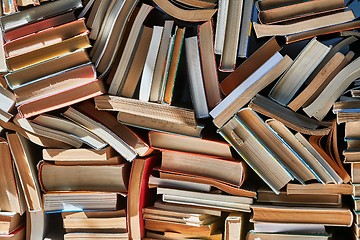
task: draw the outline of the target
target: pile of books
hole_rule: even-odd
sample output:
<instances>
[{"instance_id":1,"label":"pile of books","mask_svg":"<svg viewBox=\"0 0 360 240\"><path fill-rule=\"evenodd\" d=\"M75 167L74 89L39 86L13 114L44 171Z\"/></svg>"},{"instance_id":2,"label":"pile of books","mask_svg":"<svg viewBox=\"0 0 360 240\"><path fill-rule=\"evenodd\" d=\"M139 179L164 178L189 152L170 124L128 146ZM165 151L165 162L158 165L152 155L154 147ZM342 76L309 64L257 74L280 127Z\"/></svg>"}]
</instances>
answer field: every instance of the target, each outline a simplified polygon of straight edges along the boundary
<instances>
[{"instance_id":1,"label":"pile of books","mask_svg":"<svg viewBox=\"0 0 360 240\"><path fill-rule=\"evenodd\" d=\"M360 238L359 222L360 148L359 80L360 76L359 27L360 2L339 0L218 0L155 0L151 1L125 0L61 0L38 2L9 1L2 1L0 59L0 157L0 239L170 239L219 239L235 240L280 239L315 240Z\"/></svg>"}]
</instances>

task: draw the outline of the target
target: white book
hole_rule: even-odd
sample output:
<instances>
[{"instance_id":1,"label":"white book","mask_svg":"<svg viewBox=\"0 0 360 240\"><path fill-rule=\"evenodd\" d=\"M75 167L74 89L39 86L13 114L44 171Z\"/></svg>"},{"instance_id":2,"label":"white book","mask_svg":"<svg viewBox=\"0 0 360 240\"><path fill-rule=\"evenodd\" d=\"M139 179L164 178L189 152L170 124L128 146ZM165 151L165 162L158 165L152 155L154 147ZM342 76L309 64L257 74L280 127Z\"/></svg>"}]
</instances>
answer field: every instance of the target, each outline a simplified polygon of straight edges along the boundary
<instances>
[{"instance_id":1,"label":"white book","mask_svg":"<svg viewBox=\"0 0 360 240\"><path fill-rule=\"evenodd\" d=\"M319 64L330 50L330 47L325 45L313 38L304 48L297 57L294 62L290 67L284 74L277 82L269 94L269 97L273 100L284 106L288 104L306 80Z\"/></svg>"},{"instance_id":2,"label":"white book","mask_svg":"<svg viewBox=\"0 0 360 240\"><path fill-rule=\"evenodd\" d=\"M5 111L3 112L8 112L12 109L15 104L16 97L15 96L12 92L6 89L0 85L0 110Z\"/></svg>"},{"instance_id":3,"label":"white book","mask_svg":"<svg viewBox=\"0 0 360 240\"><path fill-rule=\"evenodd\" d=\"M4 32L0 31L0 72L3 73L7 72L8 71L6 63L5 53L4 50L4 46L3 33Z\"/></svg>"},{"instance_id":4,"label":"white book","mask_svg":"<svg viewBox=\"0 0 360 240\"><path fill-rule=\"evenodd\" d=\"M258 232L271 233L278 233L282 232L293 233L304 233L302 234L308 233L306 234L315 233L326 233L324 224L310 224L300 223L302 224L296 223L284 223L262 222L253 222L254 227L254 231Z\"/></svg>"},{"instance_id":5,"label":"white book","mask_svg":"<svg viewBox=\"0 0 360 240\"><path fill-rule=\"evenodd\" d=\"M145 64L142 75L140 85L139 100L144 101L149 101L150 95L151 87L153 80L154 73L156 60L159 52L159 49L163 31L163 27L158 26L154 26L153 31L152 37L150 43L149 50L146 59Z\"/></svg>"},{"instance_id":6,"label":"white book","mask_svg":"<svg viewBox=\"0 0 360 240\"><path fill-rule=\"evenodd\" d=\"M193 36L195 37L190 37L185 39L186 57L187 69L188 73L191 96L195 112L197 118L205 118L209 116L206 97L201 68L198 40L197 36Z\"/></svg>"},{"instance_id":7,"label":"white book","mask_svg":"<svg viewBox=\"0 0 360 240\"><path fill-rule=\"evenodd\" d=\"M218 5L217 21L216 28L215 36L214 49L215 54L221 55L222 54L225 36L225 32L227 19L227 16L229 4L229 0L219 0Z\"/></svg>"},{"instance_id":8,"label":"white book","mask_svg":"<svg viewBox=\"0 0 360 240\"><path fill-rule=\"evenodd\" d=\"M174 21L165 21L162 37L159 49L158 55L156 60L154 72L153 77L150 94L150 99L148 99L152 102L158 102L162 84L163 79L163 75L165 74L167 58L171 36L172 28L173 30Z\"/></svg>"},{"instance_id":9,"label":"white book","mask_svg":"<svg viewBox=\"0 0 360 240\"><path fill-rule=\"evenodd\" d=\"M228 107L242 94L268 72L280 62L283 58L283 56L278 52L277 52L268 60L242 83L236 88L211 111L210 114L214 119L218 116Z\"/></svg>"}]
</instances>

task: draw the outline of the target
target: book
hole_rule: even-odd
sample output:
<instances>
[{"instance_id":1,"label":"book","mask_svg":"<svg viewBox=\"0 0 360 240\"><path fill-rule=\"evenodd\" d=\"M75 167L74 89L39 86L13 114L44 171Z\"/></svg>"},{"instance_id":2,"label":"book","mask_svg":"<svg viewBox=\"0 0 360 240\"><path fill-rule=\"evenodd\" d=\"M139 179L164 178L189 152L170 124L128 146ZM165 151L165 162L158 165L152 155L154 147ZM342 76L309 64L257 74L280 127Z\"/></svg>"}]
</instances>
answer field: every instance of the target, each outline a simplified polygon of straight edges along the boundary
<instances>
[{"instance_id":1,"label":"book","mask_svg":"<svg viewBox=\"0 0 360 240\"><path fill-rule=\"evenodd\" d=\"M324 13L328 14L331 12L340 10L345 8L344 1L340 0L336 1L328 1L308 2L295 2L294 4L282 6L277 7L259 11L259 18L262 24L269 24L282 22L302 18L306 18L310 16L315 17L314 15L319 15Z\"/></svg>"},{"instance_id":2,"label":"book","mask_svg":"<svg viewBox=\"0 0 360 240\"><path fill-rule=\"evenodd\" d=\"M3 35L5 42L8 42L18 38L20 38L30 34L38 32L42 30L61 25L75 20L76 19L75 15L73 11L67 11L69 12L65 12L62 14L58 15L38 21L10 30L4 33Z\"/></svg>"},{"instance_id":3,"label":"book","mask_svg":"<svg viewBox=\"0 0 360 240\"><path fill-rule=\"evenodd\" d=\"M219 130L220 135L224 137L224 139L230 143L239 154L245 161L263 180L274 192L279 193L279 190L286 185L289 181L293 180L293 177L284 166L281 162L279 162L272 152L270 152L266 149L264 147L257 137L255 137L253 132L247 128L245 124L236 116L234 116L221 128ZM268 173L273 171L278 173L276 176Z\"/></svg>"},{"instance_id":4,"label":"book","mask_svg":"<svg viewBox=\"0 0 360 240\"><path fill-rule=\"evenodd\" d=\"M185 38L186 59L187 67L187 71L191 93L191 97L195 113L197 118L205 118L209 116L208 107L204 85L203 73L202 72L200 60L199 46L198 37L196 36Z\"/></svg>"},{"instance_id":5,"label":"book","mask_svg":"<svg viewBox=\"0 0 360 240\"><path fill-rule=\"evenodd\" d=\"M225 226L224 235L226 240L236 240L234 239L240 240L244 240L247 232L249 215L245 213L233 212L228 215L225 220Z\"/></svg>"},{"instance_id":6,"label":"book","mask_svg":"<svg viewBox=\"0 0 360 240\"><path fill-rule=\"evenodd\" d=\"M183 42L184 42L185 28L177 28L174 37L173 49L172 49L168 72L166 75L166 79L164 80L163 81L165 87L164 90L164 94L162 100L162 102L166 103L171 105L173 98L175 83L177 73L180 59L180 56L182 52Z\"/></svg>"},{"instance_id":7,"label":"book","mask_svg":"<svg viewBox=\"0 0 360 240\"><path fill-rule=\"evenodd\" d=\"M303 49L300 53L296 58L291 66L287 70L284 74L277 82L269 94L269 97L280 104L285 106L289 103L296 93L300 88L307 78L316 67L330 50L330 47L325 45L313 38Z\"/></svg>"},{"instance_id":8,"label":"book","mask_svg":"<svg viewBox=\"0 0 360 240\"><path fill-rule=\"evenodd\" d=\"M25 204L24 197L21 191L21 187L16 175L16 171L13 161L12 163L12 158L8 142L4 139L0 139L0 150L2 162L2 166L0 169L1 173L0 174L1 187L0 188L0 207L1 211L13 212L23 214L25 211Z\"/></svg>"},{"instance_id":9,"label":"book","mask_svg":"<svg viewBox=\"0 0 360 240\"><path fill-rule=\"evenodd\" d=\"M128 72L127 77L124 81L124 83L123 87L120 91L121 96L125 97L132 98L135 92L139 82L142 71L145 65L146 55L148 49L149 49L151 38L152 32L152 28L144 27L143 31L142 31L136 51L134 54L134 57L131 65Z\"/></svg>"},{"instance_id":10,"label":"book","mask_svg":"<svg viewBox=\"0 0 360 240\"><path fill-rule=\"evenodd\" d=\"M36 165L40 159L37 155L38 152L35 146L23 137L16 133L7 133L6 135L10 150L15 163L16 167L19 177L22 189L23 190L26 202L26 209L29 211L42 211L43 207L40 190L39 183L36 174Z\"/></svg>"},{"instance_id":11,"label":"book","mask_svg":"<svg viewBox=\"0 0 360 240\"><path fill-rule=\"evenodd\" d=\"M208 155L220 157L227 159L233 159L231 148L230 144L220 140L208 137L206 138L199 138L182 135L173 134L167 133L163 133L154 131L150 131L148 135L149 135L149 140L150 146L156 149L165 149L179 151L195 153Z\"/></svg>"},{"instance_id":12,"label":"book","mask_svg":"<svg viewBox=\"0 0 360 240\"><path fill-rule=\"evenodd\" d=\"M45 19L65 12L70 10L74 10L82 7L83 6L81 1L73 1L68 0L64 1L58 2L53 2L50 4L44 4L36 8L36 11L30 8L26 10L20 11L14 14L9 15L2 17L0 22L2 30L5 32L18 28L27 24L35 22L39 19Z\"/></svg>"},{"instance_id":13,"label":"book","mask_svg":"<svg viewBox=\"0 0 360 240\"><path fill-rule=\"evenodd\" d=\"M260 232L250 231L247 238L249 240L255 240L260 238L264 240L270 240L274 239L281 240L290 239L288 238L295 240L305 240L309 239L320 240L327 240L331 239L331 234L297 234L277 233L264 233Z\"/></svg>"},{"instance_id":14,"label":"book","mask_svg":"<svg viewBox=\"0 0 360 240\"><path fill-rule=\"evenodd\" d=\"M3 112L7 113L11 111L15 104L16 98L16 97L13 92L10 91L6 89L1 86L0 87L0 102L1 100L0 108Z\"/></svg>"},{"instance_id":15,"label":"book","mask_svg":"<svg viewBox=\"0 0 360 240\"><path fill-rule=\"evenodd\" d=\"M281 122L288 127L303 134L314 135L325 135L329 133L331 129L331 123L322 121L322 122L307 117L301 114L295 112L261 95L257 94L249 103L249 107L255 111L266 116L277 120Z\"/></svg>"},{"instance_id":16,"label":"book","mask_svg":"<svg viewBox=\"0 0 360 240\"><path fill-rule=\"evenodd\" d=\"M293 194L300 194L304 193L309 194L337 194L350 195L352 192L352 186L348 184L326 184L316 183L308 184L304 185L298 184L289 183L286 188L287 189L287 193L288 195Z\"/></svg>"},{"instance_id":17,"label":"book","mask_svg":"<svg viewBox=\"0 0 360 240\"><path fill-rule=\"evenodd\" d=\"M144 3L138 13L130 32L121 58L119 63L117 67L109 88L108 93L112 95L117 95L120 90L122 89L126 75L126 73L129 68L134 51L134 47L138 40L140 31L141 31L143 23L145 19L150 12L153 8L153 7L145 4ZM91 59L94 60L94 55Z\"/></svg>"},{"instance_id":18,"label":"book","mask_svg":"<svg viewBox=\"0 0 360 240\"><path fill-rule=\"evenodd\" d=\"M120 137L110 129L106 126L101 123L94 120L90 117L74 108L70 107L62 114L66 117L78 124L89 130L99 137L113 148L128 161L132 161L137 155L136 151L131 147Z\"/></svg>"},{"instance_id":19,"label":"book","mask_svg":"<svg viewBox=\"0 0 360 240\"><path fill-rule=\"evenodd\" d=\"M87 30L84 19L77 19L77 20L57 26L42 30L38 32L15 39L4 44L4 49L7 57L12 57L30 52L65 40L81 34L85 33Z\"/></svg>"},{"instance_id":20,"label":"book","mask_svg":"<svg viewBox=\"0 0 360 240\"><path fill-rule=\"evenodd\" d=\"M68 120L58 117L46 114L42 114L34 118L31 122L52 129L67 133L78 138L82 142L93 148L98 150L104 148L107 144L100 138L88 130Z\"/></svg>"},{"instance_id":21,"label":"book","mask_svg":"<svg viewBox=\"0 0 360 240\"><path fill-rule=\"evenodd\" d=\"M26 68L21 69L17 71L14 71L5 75L6 82L10 89L14 90L15 89L38 79L40 79L46 76L52 75L67 69L84 64L90 62L89 57L84 49L80 49L80 50L68 53L51 59L47 61L32 65Z\"/></svg>"},{"instance_id":22,"label":"book","mask_svg":"<svg viewBox=\"0 0 360 240\"><path fill-rule=\"evenodd\" d=\"M154 202L154 207L165 210L179 212L184 212L194 214L206 214L220 217L221 215L221 211L219 210L207 208L199 207L198 206L182 205L174 203L168 203L158 200Z\"/></svg>"},{"instance_id":23,"label":"book","mask_svg":"<svg viewBox=\"0 0 360 240\"><path fill-rule=\"evenodd\" d=\"M308 116L313 117L321 121L326 115L338 97L340 97L341 93L345 91L353 81L357 78L358 71L358 66L360 59L358 58L350 63L339 72L332 80L315 100L309 105L303 109Z\"/></svg>"},{"instance_id":24,"label":"book","mask_svg":"<svg viewBox=\"0 0 360 240\"><path fill-rule=\"evenodd\" d=\"M53 58L60 56L60 55L67 54L73 51L87 48L91 46L87 35L89 33L86 32L73 37L48 46L34 50L30 52L8 58L6 62L9 70L15 71Z\"/></svg>"},{"instance_id":25,"label":"book","mask_svg":"<svg viewBox=\"0 0 360 240\"><path fill-rule=\"evenodd\" d=\"M244 0L243 6L242 17L240 28L240 33L238 45L238 52L237 56L241 58L247 58L249 55L249 45L252 26L251 20L253 15L255 15L253 11L256 11L254 7L254 1L250 0Z\"/></svg>"},{"instance_id":26,"label":"book","mask_svg":"<svg viewBox=\"0 0 360 240\"><path fill-rule=\"evenodd\" d=\"M250 206L253 202L253 198L243 197L238 196L224 195L212 193L202 193L190 191L159 187L156 188L157 194L162 194L162 200L165 202L196 206L218 209L224 211L235 211L250 212Z\"/></svg>"},{"instance_id":27,"label":"book","mask_svg":"<svg viewBox=\"0 0 360 240\"><path fill-rule=\"evenodd\" d=\"M219 55L223 54L222 53L225 39L225 34L227 21L227 17L229 5L229 1L219 0L218 7L215 33L214 46L214 52Z\"/></svg>"},{"instance_id":28,"label":"book","mask_svg":"<svg viewBox=\"0 0 360 240\"><path fill-rule=\"evenodd\" d=\"M154 68L153 78L151 86L149 101L154 102L161 102L161 90L165 73L165 69L166 65L168 52L170 52L171 47L169 46L171 38L171 33L173 28L174 22L174 21L167 20L164 24L163 34L162 35L158 53L155 64L155 70Z\"/></svg>"},{"instance_id":29,"label":"book","mask_svg":"<svg viewBox=\"0 0 360 240\"><path fill-rule=\"evenodd\" d=\"M40 185L44 192L53 191L98 191L121 192L126 193L127 191L128 181L130 169L130 165L126 163L118 165L113 165L103 166L99 165L95 166L94 165L82 166L72 166L68 165L66 166L56 165L42 160L37 166ZM75 174L77 178L72 178ZM114 181L115 178L118 181Z\"/></svg>"},{"instance_id":30,"label":"book","mask_svg":"<svg viewBox=\"0 0 360 240\"><path fill-rule=\"evenodd\" d=\"M113 192L95 192L73 191L63 191L59 192L48 192L43 195L44 212L55 212L74 211L78 211L95 210L99 211L103 210L109 211L113 211L117 209L117 204L119 197L117 193Z\"/></svg>"},{"instance_id":31,"label":"book","mask_svg":"<svg viewBox=\"0 0 360 240\"><path fill-rule=\"evenodd\" d=\"M322 224L315 224L293 223L280 223L264 222L260 222L256 221L258 222L253 222L254 228L254 232L271 233L282 233L303 234L326 234L325 226Z\"/></svg>"},{"instance_id":32,"label":"book","mask_svg":"<svg viewBox=\"0 0 360 240\"><path fill-rule=\"evenodd\" d=\"M310 31L316 29L320 29L325 27L337 25L342 23L346 23L351 21L355 19L352 10L348 11L330 14L311 19L307 19L302 21L299 21L295 23L283 25L278 24L278 25L274 24L270 25L255 23L254 21L253 25L257 38L269 36L284 36L303 32Z\"/></svg>"},{"instance_id":33,"label":"book","mask_svg":"<svg viewBox=\"0 0 360 240\"><path fill-rule=\"evenodd\" d=\"M99 150L83 148L75 149L68 149L48 148L44 148L42 151L42 157L44 160L51 161L60 161L58 162L65 161L63 162L72 161L104 161L108 159L117 155L115 150L108 146L104 148Z\"/></svg>"},{"instance_id":34,"label":"book","mask_svg":"<svg viewBox=\"0 0 360 240\"><path fill-rule=\"evenodd\" d=\"M150 43L148 50L144 67L140 82L139 96L139 100L144 101L149 101L150 97L151 86L153 81L153 77L154 73L156 60L158 55L161 39L163 32L163 27L159 26L154 26Z\"/></svg>"},{"instance_id":35,"label":"book","mask_svg":"<svg viewBox=\"0 0 360 240\"><path fill-rule=\"evenodd\" d=\"M226 26L224 37L224 42L222 48L222 52L219 65L219 70L224 71L232 71L235 69L238 49L238 44L240 32L240 26L242 18L243 5L243 1L230 1L228 4Z\"/></svg>"},{"instance_id":36,"label":"book","mask_svg":"<svg viewBox=\"0 0 360 240\"><path fill-rule=\"evenodd\" d=\"M259 48L247 59L233 72L226 77L220 84L220 89L225 95L229 95L232 91L244 81L269 59L277 52L282 48L275 37L270 39Z\"/></svg>"},{"instance_id":37,"label":"book","mask_svg":"<svg viewBox=\"0 0 360 240\"><path fill-rule=\"evenodd\" d=\"M215 107L221 100L221 96L219 86L218 76L217 71L215 57L213 42L214 35L213 32L213 21L209 21L200 25L197 30L198 32L199 49L202 74L203 76L203 82L205 90L207 103L208 108L211 109Z\"/></svg>"},{"instance_id":38,"label":"book","mask_svg":"<svg viewBox=\"0 0 360 240\"><path fill-rule=\"evenodd\" d=\"M156 0L153 2L157 5L164 11L171 16L177 19L189 22L207 21L208 20L215 14L216 10L214 9L193 9L189 10L189 9L186 10L178 7L170 2L163 0Z\"/></svg>"},{"instance_id":39,"label":"book","mask_svg":"<svg viewBox=\"0 0 360 240\"><path fill-rule=\"evenodd\" d=\"M103 239L105 240L110 238L111 239L115 239L124 240L128 239L128 233L88 233L77 232L73 233L68 233L64 234L64 239L66 240L70 240L89 239Z\"/></svg>"},{"instance_id":40,"label":"book","mask_svg":"<svg viewBox=\"0 0 360 240\"><path fill-rule=\"evenodd\" d=\"M351 226L353 221L353 216L351 210L347 208L322 208L300 207L287 207L279 206L257 205L252 205L253 214L252 219L254 221L272 222L285 223L289 222L292 223L303 223L322 224L330 226Z\"/></svg>"},{"instance_id":41,"label":"book","mask_svg":"<svg viewBox=\"0 0 360 240\"><path fill-rule=\"evenodd\" d=\"M77 232L81 231L83 232L90 231L88 232L95 231L101 231L106 232L104 231L115 232L126 232L126 215L125 210L117 210L115 211L99 211L77 212L63 212L61 213L63 221L63 226L67 232Z\"/></svg>"},{"instance_id":42,"label":"book","mask_svg":"<svg viewBox=\"0 0 360 240\"><path fill-rule=\"evenodd\" d=\"M0 232L0 236L3 235L9 235L16 231L18 228L22 228L25 222L24 215L20 215L19 213L13 212L2 212L4 211L0 212L0 221L1 225Z\"/></svg>"},{"instance_id":43,"label":"book","mask_svg":"<svg viewBox=\"0 0 360 240\"><path fill-rule=\"evenodd\" d=\"M96 71L92 63L87 63L87 64L64 70L56 74L42 78L36 80L23 85L13 90L16 95L16 104L17 106L25 104L39 100L51 96L60 92L64 92L82 86L89 84L92 82L97 81L96 76Z\"/></svg>"},{"instance_id":44,"label":"book","mask_svg":"<svg viewBox=\"0 0 360 240\"><path fill-rule=\"evenodd\" d=\"M159 160L158 156L154 155L144 159L135 159L131 169L129 184L127 216L128 222L128 226L129 236L134 239L140 239L144 236L145 232L144 222L142 214L142 209L148 205L150 200L151 192L148 188L148 184L149 178L152 168L158 164Z\"/></svg>"},{"instance_id":45,"label":"book","mask_svg":"<svg viewBox=\"0 0 360 240\"><path fill-rule=\"evenodd\" d=\"M224 182L240 187L245 179L245 167L243 162L234 160L228 160L219 158L215 158L210 156L174 151L162 151L162 156L161 169L186 173L192 175L197 175L205 177L217 179ZM218 169L222 169L222 173L219 172ZM194 166L190 170L189 166Z\"/></svg>"},{"instance_id":46,"label":"book","mask_svg":"<svg viewBox=\"0 0 360 240\"><path fill-rule=\"evenodd\" d=\"M272 57L250 76L236 88L220 103L209 113L214 118L213 122L218 128L225 124L227 120L231 118L238 110L246 105L257 93L277 79L290 65L292 61L288 56L282 57L281 53L277 53Z\"/></svg>"}]
</instances>

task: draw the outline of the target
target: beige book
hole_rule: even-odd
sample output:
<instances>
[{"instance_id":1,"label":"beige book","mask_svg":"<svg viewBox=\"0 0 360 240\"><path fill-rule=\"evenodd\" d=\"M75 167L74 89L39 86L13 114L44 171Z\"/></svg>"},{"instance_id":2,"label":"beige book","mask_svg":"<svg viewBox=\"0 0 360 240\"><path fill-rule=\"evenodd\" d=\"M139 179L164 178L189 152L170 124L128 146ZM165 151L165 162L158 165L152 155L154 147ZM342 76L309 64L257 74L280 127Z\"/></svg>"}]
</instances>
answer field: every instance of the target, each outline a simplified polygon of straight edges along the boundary
<instances>
[{"instance_id":1,"label":"beige book","mask_svg":"<svg viewBox=\"0 0 360 240\"><path fill-rule=\"evenodd\" d=\"M313 183L304 185L292 183L289 183L286 188L287 189L287 193L288 195L295 194L337 194L350 195L352 192L352 186L349 184L331 184Z\"/></svg>"},{"instance_id":2,"label":"beige book","mask_svg":"<svg viewBox=\"0 0 360 240\"><path fill-rule=\"evenodd\" d=\"M99 150L83 148L75 149L67 149L49 148L45 148L42 150L43 158L44 160L51 161L92 161L90 160L99 161L104 161L108 159L117 155L115 150L110 147L109 147L104 148Z\"/></svg>"},{"instance_id":3,"label":"beige book","mask_svg":"<svg viewBox=\"0 0 360 240\"><path fill-rule=\"evenodd\" d=\"M320 91L317 89L321 88L324 89L329 81L331 81L332 77L334 77L332 73L340 71L339 67L341 66L344 61L345 57L342 53L339 52L334 55L315 77L306 88L291 101L288 105L289 108L296 112L302 106L317 92Z\"/></svg>"},{"instance_id":4,"label":"beige book","mask_svg":"<svg viewBox=\"0 0 360 240\"><path fill-rule=\"evenodd\" d=\"M248 226L249 214L238 212L232 212L227 216L225 220L225 224L224 239L227 240L245 240L246 238L246 234L248 231Z\"/></svg>"},{"instance_id":5,"label":"beige book","mask_svg":"<svg viewBox=\"0 0 360 240\"><path fill-rule=\"evenodd\" d=\"M284 25L268 25L256 23L253 24L255 31L257 37L259 38L269 36L282 36L318 29L339 24L349 22L356 18L351 10L343 12L330 14L323 16L307 20L300 21L295 23Z\"/></svg>"},{"instance_id":6,"label":"beige book","mask_svg":"<svg viewBox=\"0 0 360 240\"><path fill-rule=\"evenodd\" d=\"M134 54L134 56L126 78L124 80L124 84L122 88L119 92L121 96L125 97L132 98L138 85L145 63L146 58L146 54L149 49L151 37L152 35L152 28L146 27L144 27L139 40L139 43Z\"/></svg>"},{"instance_id":7,"label":"beige book","mask_svg":"<svg viewBox=\"0 0 360 240\"><path fill-rule=\"evenodd\" d=\"M330 50L330 47L325 45L313 38L303 49L300 53L296 58L291 66L287 70L282 77L278 80L273 88L269 93L269 97L280 104L286 106L291 100L306 80Z\"/></svg>"},{"instance_id":8,"label":"beige book","mask_svg":"<svg viewBox=\"0 0 360 240\"><path fill-rule=\"evenodd\" d=\"M304 207L285 207L281 206L259 205L252 205L253 215L252 220L255 221L267 222L288 223L306 223L323 224L329 226L351 226L353 221L353 216L351 210L348 208L326 208Z\"/></svg>"},{"instance_id":9,"label":"beige book","mask_svg":"<svg viewBox=\"0 0 360 240\"><path fill-rule=\"evenodd\" d=\"M157 5L165 12L176 19L183 20L181 21L193 22L206 21L210 20L215 13L217 9L198 9L186 10L178 7L170 2L166 0L154 0L155 4Z\"/></svg>"},{"instance_id":10,"label":"beige book","mask_svg":"<svg viewBox=\"0 0 360 240\"><path fill-rule=\"evenodd\" d=\"M331 81L316 99L309 105L303 109L306 114L310 117L314 117L320 121L325 117L331 108L334 103L341 95L350 85L353 81L360 77L360 58L357 58L350 63L339 72Z\"/></svg>"}]
</instances>

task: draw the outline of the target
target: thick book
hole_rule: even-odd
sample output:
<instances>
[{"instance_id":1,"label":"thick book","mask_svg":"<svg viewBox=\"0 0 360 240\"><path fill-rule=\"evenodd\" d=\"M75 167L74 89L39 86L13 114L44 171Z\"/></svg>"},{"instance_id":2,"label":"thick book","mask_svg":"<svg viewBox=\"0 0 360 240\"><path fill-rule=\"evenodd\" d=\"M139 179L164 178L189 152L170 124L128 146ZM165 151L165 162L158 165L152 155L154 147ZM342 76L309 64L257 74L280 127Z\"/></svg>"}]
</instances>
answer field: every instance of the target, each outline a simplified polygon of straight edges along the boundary
<instances>
[{"instance_id":1,"label":"thick book","mask_svg":"<svg viewBox=\"0 0 360 240\"><path fill-rule=\"evenodd\" d=\"M109 88L108 93L112 95L118 95L122 88L132 61L133 61L133 56L135 52L136 48L135 47L142 29L143 23L150 12L153 8L151 5L143 4L136 17L130 32L125 46L119 62L117 66ZM92 59L94 62L94 54Z\"/></svg>"},{"instance_id":2,"label":"thick book","mask_svg":"<svg viewBox=\"0 0 360 240\"><path fill-rule=\"evenodd\" d=\"M108 145L108 147L98 150L85 148L73 149L68 149L48 148L44 148L42 151L42 157L44 160L51 161L67 162L68 161L104 161L117 155L116 151L110 147Z\"/></svg>"},{"instance_id":3,"label":"thick book","mask_svg":"<svg viewBox=\"0 0 360 240\"><path fill-rule=\"evenodd\" d=\"M0 221L1 225L0 230L0 236L5 235L9 235L14 232L16 231L16 229L23 227L25 222L25 215L20 215L19 213L13 212L7 212L4 211L0 212Z\"/></svg>"},{"instance_id":4,"label":"thick book","mask_svg":"<svg viewBox=\"0 0 360 240\"><path fill-rule=\"evenodd\" d=\"M147 158L141 159L139 158L135 159L131 169L129 184L128 201L127 215L129 236L133 239L140 239L144 237L145 233L144 220L143 221L142 209L148 206L151 200L152 192L148 187L148 183L151 172L154 167L159 164L159 156L154 155Z\"/></svg>"},{"instance_id":5,"label":"thick book","mask_svg":"<svg viewBox=\"0 0 360 240\"><path fill-rule=\"evenodd\" d=\"M39 182L41 187L44 192L53 191L100 191L119 192L126 193L127 191L130 166L127 162L119 165L109 165L107 166L103 165L71 166L69 165L65 166L57 165L44 161L42 161L37 165ZM77 178L73 178L74 174ZM113 181L115 179L118 181Z\"/></svg>"},{"instance_id":6,"label":"thick book","mask_svg":"<svg viewBox=\"0 0 360 240\"><path fill-rule=\"evenodd\" d=\"M204 155L196 154L174 151L162 151L162 159L161 168L164 170L171 170L190 174L195 175L217 179L224 182L240 187L245 179L245 172L246 168L243 162L235 160L228 160ZM193 166L190 170L189 166ZM222 169L221 173L218 169Z\"/></svg>"},{"instance_id":7,"label":"thick book","mask_svg":"<svg viewBox=\"0 0 360 240\"><path fill-rule=\"evenodd\" d=\"M278 52L273 56L243 82L237 87L212 110L210 114L214 119L213 121L216 126L220 127L226 123L239 109L243 107L259 92L274 81L292 64L292 60L288 56L282 57L282 55Z\"/></svg>"},{"instance_id":8,"label":"thick book","mask_svg":"<svg viewBox=\"0 0 360 240\"><path fill-rule=\"evenodd\" d=\"M261 66L277 52L281 49L281 47L277 39L274 37L269 40L263 45L259 48L233 72L230 74L221 82L220 87L221 91L226 95L228 95L237 87L243 82Z\"/></svg>"},{"instance_id":9,"label":"thick book","mask_svg":"<svg viewBox=\"0 0 360 240\"><path fill-rule=\"evenodd\" d=\"M241 212L233 212L228 215L225 220L224 239L229 240L244 240L246 239L246 235L249 227L249 214L248 214Z\"/></svg>"},{"instance_id":10,"label":"thick book","mask_svg":"<svg viewBox=\"0 0 360 240\"><path fill-rule=\"evenodd\" d=\"M277 82L269 94L269 97L280 104L286 106L291 100L312 72L316 67L322 60L330 50L330 47L323 44L314 38L307 44L296 58L291 66L287 70L284 74Z\"/></svg>"},{"instance_id":11,"label":"thick book","mask_svg":"<svg viewBox=\"0 0 360 240\"><path fill-rule=\"evenodd\" d=\"M36 169L36 165L41 158L38 154L36 147L29 141L23 137L16 133L7 133L7 138L12 155L14 160L21 184L24 193L28 211L42 211L43 207L41 196L39 183L37 178Z\"/></svg>"},{"instance_id":12,"label":"thick book","mask_svg":"<svg viewBox=\"0 0 360 240\"><path fill-rule=\"evenodd\" d=\"M347 208L325 208L303 207L290 207L276 206L256 205L252 205L253 215L252 220L255 221L271 222L286 223L288 222L293 223L304 223L323 224L329 226L341 226L348 227L352 225L353 220L353 216L351 210Z\"/></svg>"},{"instance_id":13,"label":"thick book","mask_svg":"<svg viewBox=\"0 0 360 240\"><path fill-rule=\"evenodd\" d=\"M62 92L52 95L46 98L41 99L21 105L17 108L19 113L23 117L28 118L34 116L50 111L58 109L80 102L100 95L105 93L103 82L101 80L97 80L87 84Z\"/></svg>"},{"instance_id":14,"label":"thick book","mask_svg":"<svg viewBox=\"0 0 360 240\"><path fill-rule=\"evenodd\" d=\"M193 137L182 135L158 132L154 131L149 131L149 140L150 146L156 149L165 149L186 152L202 154L208 155L215 156L227 159L233 159L231 148L230 144L220 139L207 137L201 138Z\"/></svg>"},{"instance_id":15,"label":"thick book","mask_svg":"<svg viewBox=\"0 0 360 240\"><path fill-rule=\"evenodd\" d=\"M275 193L279 193L279 190L285 186L289 181L293 180L293 176L288 171L282 163L278 160L274 154L266 149L258 137L256 137L252 131L247 128L246 124L241 121L236 115L221 128L219 130L220 135L224 137L225 140L229 142L245 161ZM275 176L271 172L278 172Z\"/></svg>"}]
</instances>

